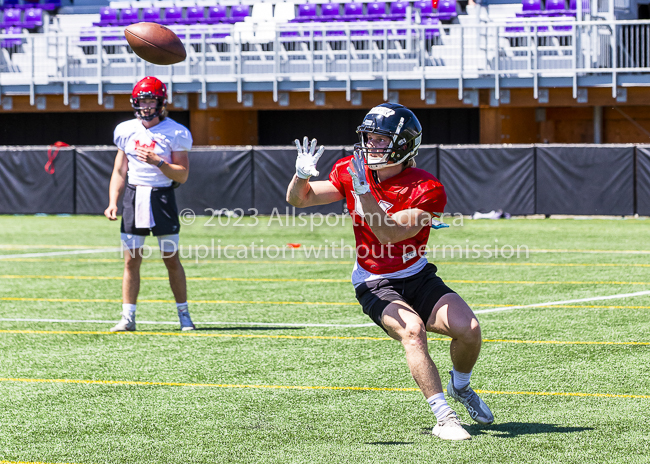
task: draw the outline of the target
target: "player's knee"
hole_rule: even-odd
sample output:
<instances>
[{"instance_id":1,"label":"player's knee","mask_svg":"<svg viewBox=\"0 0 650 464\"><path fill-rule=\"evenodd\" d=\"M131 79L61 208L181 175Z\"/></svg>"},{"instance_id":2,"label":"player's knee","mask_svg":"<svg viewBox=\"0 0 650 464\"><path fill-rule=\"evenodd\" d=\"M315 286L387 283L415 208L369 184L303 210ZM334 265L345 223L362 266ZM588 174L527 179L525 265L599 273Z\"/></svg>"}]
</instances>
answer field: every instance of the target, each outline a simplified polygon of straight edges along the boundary
<instances>
[{"instance_id":1,"label":"player's knee","mask_svg":"<svg viewBox=\"0 0 650 464\"><path fill-rule=\"evenodd\" d=\"M182 265L178 256L178 255L174 253L175 254L163 255L163 260L168 270L177 270L183 267L182 266Z\"/></svg>"},{"instance_id":2,"label":"player's knee","mask_svg":"<svg viewBox=\"0 0 650 464\"><path fill-rule=\"evenodd\" d=\"M125 260L125 268L131 271L135 271L139 270L142 260L142 258L138 252L138 250L136 250L136 252L132 255L127 256Z\"/></svg>"},{"instance_id":3,"label":"player's knee","mask_svg":"<svg viewBox=\"0 0 650 464\"><path fill-rule=\"evenodd\" d=\"M460 338L467 344L480 344L482 340L481 329L478 321L474 316L466 323L460 332Z\"/></svg>"},{"instance_id":4,"label":"player's knee","mask_svg":"<svg viewBox=\"0 0 650 464\"><path fill-rule=\"evenodd\" d=\"M401 332L401 340L404 345L421 345L422 343L426 343L426 330L424 324L415 322L410 322L405 325Z\"/></svg>"}]
</instances>

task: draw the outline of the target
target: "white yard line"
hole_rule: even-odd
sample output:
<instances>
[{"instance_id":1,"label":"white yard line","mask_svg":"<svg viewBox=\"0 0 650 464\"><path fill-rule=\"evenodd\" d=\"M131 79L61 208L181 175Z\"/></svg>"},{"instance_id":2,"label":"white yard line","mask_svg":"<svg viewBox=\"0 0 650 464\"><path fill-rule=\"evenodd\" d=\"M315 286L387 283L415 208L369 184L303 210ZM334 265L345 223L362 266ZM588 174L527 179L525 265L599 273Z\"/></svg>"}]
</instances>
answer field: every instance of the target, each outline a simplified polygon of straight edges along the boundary
<instances>
[{"instance_id":1,"label":"white yard line","mask_svg":"<svg viewBox=\"0 0 650 464\"><path fill-rule=\"evenodd\" d=\"M574 303L606 300L615 299L627 298L646 295L650 295L650 291L640 291L642 292L628 293L604 296L575 299L550 302L516 306L500 307L482 310L474 311L475 314L505 311L517 309L540 307L559 305Z\"/></svg>"},{"instance_id":2,"label":"white yard line","mask_svg":"<svg viewBox=\"0 0 650 464\"><path fill-rule=\"evenodd\" d=\"M232 325L255 326L271 326L276 327L280 326L301 327L335 327L346 328L369 327L375 326L375 323L357 324L318 324L308 323L304 324L298 323L286 323L280 322L276 323L264 322L226 322L221 321L217 322L194 322L198 325ZM78 320L56 319L37 319L15 318L0 318L0 322L39 322L62 323L88 323L115 324L118 320ZM178 325L179 321L144 321L136 320L137 324L166 325Z\"/></svg>"},{"instance_id":3,"label":"white yard line","mask_svg":"<svg viewBox=\"0 0 650 464\"><path fill-rule=\"evenodd\" d=\"M122 248L103 248L99 249L80 250L68 251L49 252L39 253L26 253L6 255L0 255L0 259L23 258L43 257L52 256L68 255L89 254L105 253L116 252L120 252Z\"/></svg>"}]
</instances>

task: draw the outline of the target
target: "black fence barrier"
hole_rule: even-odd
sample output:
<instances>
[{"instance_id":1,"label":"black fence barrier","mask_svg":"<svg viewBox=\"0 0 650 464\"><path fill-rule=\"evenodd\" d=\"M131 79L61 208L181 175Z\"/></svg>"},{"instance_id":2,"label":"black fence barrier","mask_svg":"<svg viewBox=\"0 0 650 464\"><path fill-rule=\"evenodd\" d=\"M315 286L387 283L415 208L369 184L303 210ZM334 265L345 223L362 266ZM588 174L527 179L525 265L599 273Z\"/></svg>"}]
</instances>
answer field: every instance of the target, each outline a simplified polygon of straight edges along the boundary
<instances>
[{"instance_id":1,"label":"black fence barrier","mask_svg":"<svg viewBox=\"0 0 650 464\"><path fill-rule=\"evenodd\" d=\"M636 201L636 211L639 215L648 216L650 215L650 145L638 145L637 150L636 179L636 190L637 194Z\"/></svg>"},{"instance_id":2,"label":"black fence barrier","mask_svg":"<svg viewBox=\"0 0 650 464\"><path fill-rule=\"evenodd\" d=\"M110 179L113 169L117 149L106 147L76 147L76 214L102 214L109 204L109 189ZM118 214L122 214L122 204L118 201Z\"/></svg>"},{"instance_id":3,"label":"black fence barrier","mask_svg":"<svg viewBox=\"0 0 650 464\"><path fill-rule=\"evenodd\" d=\"M250 149L238 148L218 150L200 148L191 151L188 181L175 190L179 211L189 208L197 215L211 215L216 211L222 209L239 209L238 214L252 214L249 210L255 207L253 188L254 184L253 175L253 155Z\"/></svg>"},{"instance_id":4,"label":"black fence barrier","mask_svg":"<svg viewBox=\"0 0 650 464\"><path fill-rule=\"evenodd\" d=\"M446 211L452 213L472 214L477 211L486 212L499 209L517 215L535 214L535 188L534 145L514 145L510 146L439 146L440 167L439 178L445 187L448 199Z\"/></svg>"},{"instance_id":5,"label":"black fence barrier","mask_svg":"<svg viewBox=\"0 0 650 464\"><path fill-rule=\"evenodd\" d=\"M253 151L254 168L255 178L253 185L254 191L255 206L259 214L286 214L289 204L285 201L287 188L296 171L295 167L297 152L295 147L291 148L255 147ZM347 155L342 147L332 147L325 150L316 166L320 174L310 180L316 181L327 180L332 168L337 161ZM330 213L343 214L344 201L339 201L328 205L316 206L299 210L307 214L314 213L326 214Z\"/></svg>"},{"instance_id":6,"label":"black fence barrier","mask_svg":"<svg viewBox=\"0 0 650 464\"><path fill-rule=\"evenodd\" d=\"M536 185L537 211L546 214L592 215L627 215L634 214L634 162L635 150L633 145L540 145L537 146Z\"/></svg>"},{"instance_id":7,"label":"black fence barrier","mask_svg":"<svg viewBox=\"0 0 650 464\"><path fill-rule=\"evenodd\" d=\"M633 214L650 215L650 145L504 145L448 146L421 146L416 167L426 170L439 178L445 187L448 198L446 212L468 214L500 209L513 214L629 215ZM115 146L62 148L54 162L55 174L49 174L43 169L49 158L47 147L0 147L0 214L66 213L102 214L108 204L110 179L116 152ZM284 214L290 206L285 199L287 187L295 171L296 147L197 147L190 152L190 174L187 182L176 191L179 210L190 208L199 216L224 208L246 214ZM327 147L318 164L320 175L312 180L326 180L336 161L352 154L351 147ZM344 200L332 204L302 209L295 213L341 213L345 211Z\"/></svg>"},{"instance_id":8,"label":"black fence barrier","mask_svg":"<svg viewBox=\"0 0 650 464\"><path fill-rule=\"evenodd\" d=\"M75 150L68 148L61 148L54 162L55 171L52 175L45 171L45 166L49 160L47 147L0 147L0 204L0 214L69 213L75 213Z\"/></svg>"}]
</instances>

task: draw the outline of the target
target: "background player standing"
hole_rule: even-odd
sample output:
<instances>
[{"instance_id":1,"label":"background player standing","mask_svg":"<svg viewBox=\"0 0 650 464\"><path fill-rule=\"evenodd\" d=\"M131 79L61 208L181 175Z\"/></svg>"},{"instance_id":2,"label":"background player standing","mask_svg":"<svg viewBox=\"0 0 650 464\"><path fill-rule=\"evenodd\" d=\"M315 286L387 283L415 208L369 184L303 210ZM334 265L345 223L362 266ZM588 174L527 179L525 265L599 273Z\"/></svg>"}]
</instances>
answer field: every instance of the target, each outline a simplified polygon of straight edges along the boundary
<instances>
[{"instance_id":1,"label":"background player standing","mask_svg":"<svg viewBox=\"0 0 650 464\"><path fill-rule=\"evenodd\" d=\"M154 77L145 77L134 86L131 101L137 118L120 124L115 128L114 141L118 148L110 184L109 205L104 214L110 220L117 220L117 204L120 194L126 189L123 200L123 214L121 228L121 238L125 261L123 281L123 305L121 321L110 331L134 331L136 327L135 321L136 303L140 285L141 250L146 237L151 233L158 238L161 254L168 271L170 285L175 298L181 330L195 330L188 309L185 272L179 258L178 247L180 225L172 182L183 183L188 179L189 163L187 152L191 149L193 140L189 130L166 116L167 90L163 82Z\"/></svg>"},{"instance_id":2,"label":"background player standing","mask_svg":"<svg viewBox=\"0 0 650 464\"><path fill-rule=\"evenodd\" d=\"M417 154L421 139L421 125L413 113L402 105L386 103L370 110L357 130L361 141L355 147L353 156L341 159L334 166L327 181L309 182L309 177L319 174L315 165L325 148L316 149L316 139L309 146L306 136L302 148L297 140L298 155L295 175L288 188L287 201L298 208L326 204L345 199L354 223L357 257L352 276L357 298L366 314L393 338L402 342L411 374L430 405L437 419L433 434L446 440L462 440L471 438L445 399L438 371L428 352L426 331L443 334L452 338L450 351L453 367L447 393L465 406L473 419L480 424L490 424L495 420L490 410L469 385L471 373L481 349L481 330L477 319L467 304L436 275L437 268L426 260L425 251L432 223L442 215L446 202L444 187L433 175L414 167L413 157Z\"/></svg>"}]
</instances>

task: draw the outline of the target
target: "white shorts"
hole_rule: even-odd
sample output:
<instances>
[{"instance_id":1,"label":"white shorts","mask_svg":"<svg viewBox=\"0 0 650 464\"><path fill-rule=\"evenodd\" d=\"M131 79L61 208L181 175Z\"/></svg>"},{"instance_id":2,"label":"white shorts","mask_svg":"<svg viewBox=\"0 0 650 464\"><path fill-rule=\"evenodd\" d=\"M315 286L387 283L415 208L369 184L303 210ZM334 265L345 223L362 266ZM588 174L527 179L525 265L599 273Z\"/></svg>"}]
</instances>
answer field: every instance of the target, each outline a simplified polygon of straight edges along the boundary
<instances>
[{"instance_id":1,"label":"white shorts","mask_svg":"<svg viewBox=\"0 0 650 464\"><path fill-rule=\"evenodd\" d=\"M172 235L163 235L157 237L160 250L167 253L176 253L178 250L179 238L179 234L174 234ZM121 233L121 237L122 249L127 250L131 250L143 248L146 236Z\"/></svg>"}]
</instances>

